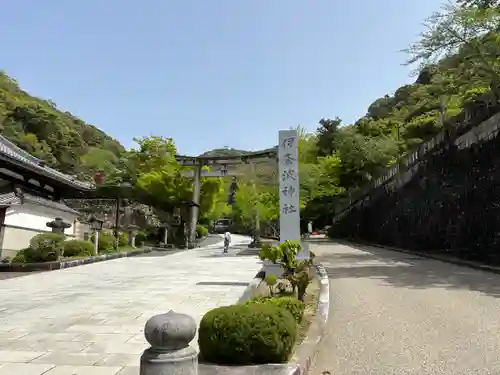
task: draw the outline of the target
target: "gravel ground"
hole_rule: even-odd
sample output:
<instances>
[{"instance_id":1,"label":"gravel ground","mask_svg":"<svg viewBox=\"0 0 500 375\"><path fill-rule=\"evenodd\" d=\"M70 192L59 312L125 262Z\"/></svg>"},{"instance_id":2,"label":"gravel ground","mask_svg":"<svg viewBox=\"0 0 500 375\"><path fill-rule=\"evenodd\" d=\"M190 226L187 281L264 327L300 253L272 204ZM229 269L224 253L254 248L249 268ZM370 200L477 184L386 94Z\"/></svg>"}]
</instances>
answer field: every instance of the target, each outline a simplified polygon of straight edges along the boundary
<instances>
[{"instance_id":1,"label":"gravel ground","mask_svg":"<svg viewBox=\"0 0 500 375\"><path fill-rule=\"evenodd\" d=\"M478 374L500 374L500 275L493 274L378 248L320 243L311 246L320 261L327 269L330 279L331 302L329 323L326 334L309 373L315 375L327 372L336 375L448 374L453 375Z\"/></svg>"}]
</instances>

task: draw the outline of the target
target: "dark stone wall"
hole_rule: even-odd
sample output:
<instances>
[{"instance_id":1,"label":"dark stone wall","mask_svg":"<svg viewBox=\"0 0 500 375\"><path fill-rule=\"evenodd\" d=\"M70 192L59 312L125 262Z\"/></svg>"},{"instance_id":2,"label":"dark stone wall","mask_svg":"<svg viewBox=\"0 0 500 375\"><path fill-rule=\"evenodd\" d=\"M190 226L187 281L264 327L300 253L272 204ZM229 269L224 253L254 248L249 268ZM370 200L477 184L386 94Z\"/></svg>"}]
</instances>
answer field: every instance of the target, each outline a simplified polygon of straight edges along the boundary
<instances>
[{"instance_id":1,"label":"dark stone wall","mask_svg":"<svg viewBox=\"0 0 500 375\"><path fill-rule=\"evenodd\" d=\"M378 244L422 251L445 253L467 259L482 261L491 264L500 264L500 137L494 134L492 139L473 144L469 148L461 149L452 146L431 155L420 162L418 170L407 184L393 191L383 186L372 192L370 200L355 208L332 226L330 233L333 237L354 239Z\"/></svg>"}]
</instances>

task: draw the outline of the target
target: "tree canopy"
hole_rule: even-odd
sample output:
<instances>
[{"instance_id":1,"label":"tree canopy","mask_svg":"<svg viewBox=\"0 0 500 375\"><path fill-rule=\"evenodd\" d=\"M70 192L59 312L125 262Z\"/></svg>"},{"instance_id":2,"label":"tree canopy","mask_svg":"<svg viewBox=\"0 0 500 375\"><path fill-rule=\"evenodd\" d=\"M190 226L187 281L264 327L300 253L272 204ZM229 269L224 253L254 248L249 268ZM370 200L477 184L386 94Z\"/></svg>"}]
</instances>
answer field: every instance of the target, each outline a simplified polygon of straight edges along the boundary
<instances>
[{"instance_id":1,"label":"tree canopy","mask_svg":"<svg viewBox=\"0 0 500 375\"><path fill-rule=\"evenodd\" d=\"M467 103L488 95L499 98L500 84L500 2L496 0L459 0L456 4L448 3L426 20L421 36L404 51L407 55L406 63L415 68L415 82L398 87L393 93L383 93L368 106L366 114L351 124L346 124L338 117L320 119L316 131L308 132L299 126L299 162L301 206L305 217L331 216L337 207L350 200L354 193L373 180L416 145L431 138L441 131L447 118L457 115ZM177 150L173 139L154 136L136 139L137 147L127 151L118 142L95 127L58 108L54 102L33 97L21 89L15 80L2 72L0 76L0 132L21 147L61 171L75 175L82 179L91 180L96 172L104 172L107 184L128 180L137 189L160 199L192 199L192 181L182 175L185 170L174 158ZM201 220L207 221L230 215L237 221L247 225L253 223L255 211L259 211L261 219L265 225L273 226L279 216L279 196L276 180L276 160L270 160L259 167L258 174L252 178L248 164L240 166L239 170L243 176L238 178L238 186L232 206L228 205L231 181L227 179L206 179L202 181ZM225 147L205 152L203 156L231 156L246 155L249 151Z\"/></svg>"}]
</instances>

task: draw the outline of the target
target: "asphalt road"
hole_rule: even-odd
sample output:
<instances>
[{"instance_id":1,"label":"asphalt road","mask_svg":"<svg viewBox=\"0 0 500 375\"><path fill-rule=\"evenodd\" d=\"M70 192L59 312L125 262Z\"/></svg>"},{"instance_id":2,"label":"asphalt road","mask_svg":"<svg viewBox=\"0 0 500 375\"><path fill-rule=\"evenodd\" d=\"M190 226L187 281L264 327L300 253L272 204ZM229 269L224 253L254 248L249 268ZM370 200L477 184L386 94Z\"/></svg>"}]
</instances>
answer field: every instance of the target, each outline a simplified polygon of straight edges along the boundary
<instances>
[{"instance_id":1,"label":"asphalt road","mask_svg":"<svg viewBox=\"0 0 500 375\"><path fill-rule=\"evenodd\" d=\"M331 305L327 331L309 373L315 375L328 372L334 375L380 375L405 374L432 375L500 374L500 275L493 274L410 255L372 247L328 244L311 245L322 264L326 267L330 280Z\"/></svg>"}]
</instances>

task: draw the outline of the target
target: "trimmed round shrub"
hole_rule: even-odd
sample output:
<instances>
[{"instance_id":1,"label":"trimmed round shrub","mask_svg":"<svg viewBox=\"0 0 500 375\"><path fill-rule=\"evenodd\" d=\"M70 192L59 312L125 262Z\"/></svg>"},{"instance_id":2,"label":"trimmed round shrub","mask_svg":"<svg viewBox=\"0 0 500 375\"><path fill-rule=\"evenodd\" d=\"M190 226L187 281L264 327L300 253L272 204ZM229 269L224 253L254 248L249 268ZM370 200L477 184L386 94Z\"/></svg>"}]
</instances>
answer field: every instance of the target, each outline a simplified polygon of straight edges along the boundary
<instances>
[{"instance_id":1,"label":"trimmed round shrub","mask_svg":"<svg viewBox=\"0 0 500 375\"><path fill-rule=\"evenodd\" d=\"M245 304L250 305L256 304L259 305L273 305L282 308L286 309L294 318L297 323L301 322L303 317L305 306L301 301L294 296L282 296L280 297L258 297L250 300Z\"/></svg>"},{"instance_id":2,"label":"trimmed round shrub","mask_svg":"<svg viewBox=\"0 0 500 375\"><path fill-rule=\"evenodd\" d=\"M40 262L53 261L57 260L62 253L63 248L63 244L65 240L65 236L61 234L53 233L43 233L35 236L31 239L30 244L30 249L32 250L32 254L28 257L33 258L29 261L36 262Z\"/></svg>"},{"instance_id":3,"label":"trimmed round shrub","mask_svg":"<svg viewBox=\"0 0 500 375\"><path fill-rule=\"evenodd\" d=\"M27 256L26 258L27 252L31 249L26 248L18 251L12 259L11 262L12 263L18 264L19 263L27 263Z\"/></svg>"},{"instance_id":4,"label":"trimmed round shrub","mask_svg":"<svg viewBox=\"0 0 500 375\"><path fill-rule=\"evenodd\" d=\"M211 363L227 365L242 365L272 363L286 363L292 352L297 334L297 325L292 315L286 310L277 306L265 304L252 304L250 305L235 305L216 308L206 313L200 323L198 343L202 359Z\"/></svg>"},{"instance_id":5,"label":"trimmed round shrub","mask_svg":"<svg viewBox=\"0 0 500 375\"><path fill-rule=\"evenodd\" d=\"M18 251L11 261L11 263L17 263L15 264L24 263L29 263L40 262L40 260L36 253L33 249L29 248L25 248Z\"/></svg>"},{"instance_id":6,"label":"trimmed round shrub","mask_svg":"<svg viewBox=\"0 0 500 375\"><path fill-rule=\"evenodd\" d=\"M63 247L63 256L67 257L78 256L89 256L93 255L94 247L92 243L88 241L78 240L70 240L64 242Z\"/></svg>"},{"instance_id":7,"label":"trimmed round shrub","mask_svg":"<svg viewBox=\"0 0 500 375\"><path fill-rule=\"evenodd\" d=\"M197 224L196 229L196 234L197 238L202 238L208 235L209 233L208 229L204 226L199 224Z\"/></svg>"}]
</instances>

